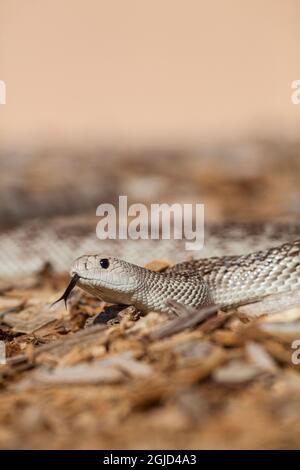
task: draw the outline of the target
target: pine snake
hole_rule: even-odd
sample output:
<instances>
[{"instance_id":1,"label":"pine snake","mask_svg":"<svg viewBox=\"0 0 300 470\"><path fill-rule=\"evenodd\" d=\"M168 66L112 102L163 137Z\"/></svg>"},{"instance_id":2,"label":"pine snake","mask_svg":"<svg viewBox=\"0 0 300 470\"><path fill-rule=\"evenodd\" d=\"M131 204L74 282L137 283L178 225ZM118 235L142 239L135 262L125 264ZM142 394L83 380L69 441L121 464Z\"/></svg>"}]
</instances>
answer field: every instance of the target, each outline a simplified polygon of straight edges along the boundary
<instances>
[{"instance_id":1,"label":"pine snake","mask_svg":"<svg viewBox=\"0 0 300 470\"><path fill-rule=\"evenodd\" d=\"M178 264L161 273L151 271L147 269L110 256L96 255L84 255L75 260L71 269L71 274L79 286L90 293L108 302L132 305L143 311L170 312L168 300L171 299L191 307L198 307L215 304L225 307L231 307L259 299L271 294L286 292L300 288L300 239L277 247L264 250L241 256L225 256L189 261Z\"/></svg>"},{"instance_id":2,"label":"pine snake","mask_svg":"<svg viewBox=\"0 0 300 470\"><path fill-rule=\"evenodd\" d=\"M228 306L233 306L259 299L269 294L291 291L300 288L300 224L296 222L282 223L254 223L244 224L234 223L206 225L205 248L199 253L193 253L198 259L185 261L189 253L184 250L184 240L111 240L99 241L95 235L95 218L81 218L71 217L51 220L47 225L39 223L28 223L19 228L0 234L0 278L11 278L15 282L18 277L40 270L48 261L56 272L63 272L69 269L74 259L77 258L70 271L79 275L78 285L97 296L115 303L132 304L143 310L170 311L166 301L171 298L190 306L196 307L213 303ZM155 273L138 266L159 258L167 258L176 265L162 273ZM108 259L110 265L105 269L99 265L100 259ZM87 256L83 253L110 253L107 255Z\"/></svg>"}]
</instances>

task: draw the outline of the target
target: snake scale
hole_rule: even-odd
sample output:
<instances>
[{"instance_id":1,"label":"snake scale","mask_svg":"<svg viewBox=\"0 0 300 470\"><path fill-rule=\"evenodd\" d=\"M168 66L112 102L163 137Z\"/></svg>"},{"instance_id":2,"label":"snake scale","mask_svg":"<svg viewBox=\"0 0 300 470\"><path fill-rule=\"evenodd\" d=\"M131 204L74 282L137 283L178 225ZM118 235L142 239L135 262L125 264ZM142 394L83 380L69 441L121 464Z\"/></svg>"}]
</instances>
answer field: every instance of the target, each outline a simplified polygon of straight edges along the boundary
<instances>
[{"instance_id":1,"label":"snake scale","mask_svg":"<svg viewBox=\"0 0 300 470\"><path fill-rule=\"evenodd\" d=\"M100 255L84 255L75 260L71 269L71 274L81 288L97 297L109 302L135 306L142 311L170 312L168 300L172 299L187 306L198 307L216 304L226 308L257 300L271 294L287 292L300 288L300 239L274 248L258 251L247 255L214 257L205 259L201 259L179 263L163 272L154 272L147 269L114 257L107 257Z\"/></svg>"},{"instance_id":2,"label":"snake scale","mask_svg":"<svg viewBox=\"0 0 300 470\"><path fill-rule=\"evenodd\" d=\"M168 299L174 299L181 303L195 307L215 303L229 307L256 300L270 294L292 291L300 287L300 222L253 223L245 224L233 223L206 225L205 242L204 250L192 254L199 259L185 261L188 254L184 249L184 240L98 240L95 235L95 220L91 218L72 218L54 219L46 224L32 222L0 234L0 278L16 280L21 276L31 274L42 269L45 263L50 263L55 272L66 272L75 258L71 271L72 275L77 273L79 277L77 284L84 289L95 295L113 303L132 304L145 311L154 310L164 312L169 310L167 303ZM166 258L177 264L162 273L152 272L139 266L152 260ZM86 253L109 253L114 256L99 255L93 256L81 256Z\"/></svg>"}]
</instances>

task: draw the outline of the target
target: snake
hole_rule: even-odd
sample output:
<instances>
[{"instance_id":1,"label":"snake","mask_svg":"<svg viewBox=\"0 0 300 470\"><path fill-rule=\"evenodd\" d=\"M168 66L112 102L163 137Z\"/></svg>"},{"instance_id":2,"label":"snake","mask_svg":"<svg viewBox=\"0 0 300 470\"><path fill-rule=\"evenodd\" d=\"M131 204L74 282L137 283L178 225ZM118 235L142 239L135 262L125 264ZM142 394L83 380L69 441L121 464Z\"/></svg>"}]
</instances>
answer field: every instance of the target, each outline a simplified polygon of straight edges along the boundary
<instances>
[{"instance_id":1,"label":"snake","mask_svg":"<svg viewBox=\"0 0 300 470\"><path fill-rule=\"evenodd\" d=\"M65 273L71 265L71 284L62 298L66 299L75 285L107 302L133 305L142 311L170 312L169 299L175 300L185 305L197 308L205 305L216 304L228 308L258 300L268 295L292 291L299 288L300 278L299 274L300 266L300 226L299 222L235 223L207 224L206 228L204 249L194 255L198 258L186 261L188 253L184 249L184 240L98 240L95 235L95 219L89 218L75 217L52 219L47 224L33 221L23 224L19 228L0 233L0 279L10 279L15 283L19 277L30 275L44 269L45 263L50 264L54 273ZM152 260L164 258L174 264L163 272L154 272L142 266ZM88 255L84 253L101 253L96 255Z\"/></svg>"},{"instance_id":2,"label":"snake","mask_svg":"<svg viewBox=\"0 0 300 470\"><path fill-rule=\"evenodd\" d=\"M156 311L169 314L172 310L168 300L174 300L186 306L198 308L215 304L223 308L230 308L255 301L272 294L289 292L300 288L300 239L275 247L250 253L246 255L214 257L187 261L176 264L163 272L155 272L151 270L112 256L104 256L100 254L79 256L73 263L71 269L71 284L61 298L65 298L76 284L85 291L107 302L128 305L133 305L142 312Z\"/></svg>"}]
</instances>

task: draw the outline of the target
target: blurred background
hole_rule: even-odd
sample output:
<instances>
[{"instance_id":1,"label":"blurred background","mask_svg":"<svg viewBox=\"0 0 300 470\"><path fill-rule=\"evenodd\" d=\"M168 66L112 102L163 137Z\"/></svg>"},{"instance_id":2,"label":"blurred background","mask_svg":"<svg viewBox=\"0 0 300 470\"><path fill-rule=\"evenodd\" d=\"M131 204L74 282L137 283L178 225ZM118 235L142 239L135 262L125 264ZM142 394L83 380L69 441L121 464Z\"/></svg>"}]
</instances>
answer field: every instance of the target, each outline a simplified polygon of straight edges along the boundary
<instances>
[{"instance_id":1,"label":"blurred background","mask_svg":"<svg viewBox=\"0 0 300 470\"><path fill-rule=\"evenodd\" d=\"M6 104L0 106L0 212L2 229L7 229L28 219L59 215L94 214L97 205L103 202L116 202L120 194L128 194L129 202L196 201L206 204L206 220L263 219L299 214L299 149L300 107L291 103L291 83L299 77L299 2L274 0L243 2L237 0L215 1L178 0L148 1L92 0L36 1L2 0L0 7L0 79L6 82Z\"/></svg>"},{"instance_id":2,"label":"blurred background","mask_svg":"<svg viewBox=\"0 0 300 470\"><path fill-rule=\"evenodd\" d=\"M241 2L237 0L187 0L154 0L150 2L145 0L63 0L29 0L22 2L15 0L2 0L0 20L1 42L1 79L7 83L7 106L1 109L1 142L13 146L52 144L90 145L99 143L117 146L130 145L192 145L200 141L254 135L298 136L300 113L297 106L291 106L291 81L299 77L299 52L300 34L298 24L300 6L298 0L273 0Z\"/></svg>"},{"instance_id":3,"label":"blurred background","mask_svg":"<svg viewBox=\"0 0 300 470\"><path fill-rule=\"evenodd\" d=\"M98 203L114 201L119 194L127 194L132 201L196 200L206 204L206 218L213 219L240 217L246 219L296 213L300 211L298 181L300 107L291 103L291 83L299 77L299 52L300 34L298 23L300 6L298 0L237 1L159 0L109 0L26 0L2 0L0 7L0 79L6 81L6 105L0 105L0 147L1 165L0 206L1 226L5 228L29 218L80 213L94 213Z\"/></svg>"}]
</instances>

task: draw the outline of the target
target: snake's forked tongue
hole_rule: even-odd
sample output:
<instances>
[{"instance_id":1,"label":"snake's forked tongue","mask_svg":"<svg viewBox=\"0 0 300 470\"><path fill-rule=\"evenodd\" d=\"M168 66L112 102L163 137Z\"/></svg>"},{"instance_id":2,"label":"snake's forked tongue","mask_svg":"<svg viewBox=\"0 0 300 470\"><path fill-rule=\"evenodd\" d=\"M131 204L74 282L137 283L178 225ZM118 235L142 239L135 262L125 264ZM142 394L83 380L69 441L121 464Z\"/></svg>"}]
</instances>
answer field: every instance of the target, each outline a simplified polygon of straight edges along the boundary
<instances>
[{"instance_id":1,"label":"snake's forked tongue","mask_svg":"<svg viewBox=\"0 0 300 470\"><path fill-rule=\"evenodd\" d=\"M57 300L51 304L51 307L57 303L62 300L64 300L65 306L67 309L67 300L71 292L74 288L76 284L79 279L79 275L75 273L72 277L65 291L61 297Z\"/></svg>"}]
</instances>

